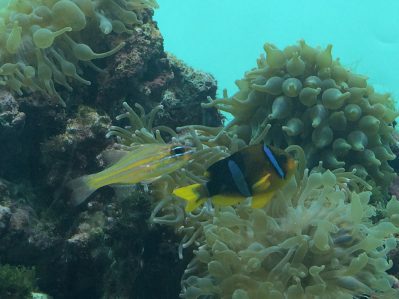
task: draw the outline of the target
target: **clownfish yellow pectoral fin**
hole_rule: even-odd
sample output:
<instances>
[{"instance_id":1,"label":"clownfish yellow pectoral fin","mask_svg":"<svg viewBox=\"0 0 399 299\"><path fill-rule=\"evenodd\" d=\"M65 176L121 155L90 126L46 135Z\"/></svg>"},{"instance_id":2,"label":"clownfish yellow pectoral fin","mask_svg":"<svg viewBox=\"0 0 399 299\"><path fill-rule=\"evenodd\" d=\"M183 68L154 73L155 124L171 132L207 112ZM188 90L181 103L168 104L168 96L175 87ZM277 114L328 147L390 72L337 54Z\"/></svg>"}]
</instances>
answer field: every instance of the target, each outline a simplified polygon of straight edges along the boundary
<instances>
[{"instance_id":1,"label":"clownfish yellow pectoral fin","mask_svg":"<svg viewBox=\"0 0 399 299\"><path fill-rule=\"evenodd\" d=\"M218 194L220 195L215 195L211 197L212 202L216 205L221 206L225 206L236 205L246 199L243 196L239 195L238 196L229 194L223 195L225 194Z\"/></svg>"},{"instance_id":2,"label":"clownfish yellow pectoral fin","mask_svg":"<svg viewBox=\"0 0 399 299\"><path fill-rule=\"evenodd\" d=\"M272 199L275 193L276 192L267 192L269 193L265 193L254 195L253 194L252 201L252 208L261 208L268 204Z\"/></svg>"},{"instance_id":3,"label":"clownfish yellow pectoral fin","mask_svg":"<svg viewBox=\"0 0 399 299\"><path fill-rule=\"evenodd\" d=\"M176 189L173 192L173 194L187 201L185 209L186 212L191 212L201 205L206 202L206 196L204 196L204 192L203 191L204 187L200 184L194 184Z\"/></svg>"},{"instance_id":4,"label":"clownfish yellow pectoral fin","mask_svg":"<svg viewBox=\"0 0 399 299\"><path fill-rule=\"evenodd\" d=\"M254 184L251 187L253 194L265 192L270 186L271 185L270 180L271 174L267 174Z\"/></svg>"}]
</instances>

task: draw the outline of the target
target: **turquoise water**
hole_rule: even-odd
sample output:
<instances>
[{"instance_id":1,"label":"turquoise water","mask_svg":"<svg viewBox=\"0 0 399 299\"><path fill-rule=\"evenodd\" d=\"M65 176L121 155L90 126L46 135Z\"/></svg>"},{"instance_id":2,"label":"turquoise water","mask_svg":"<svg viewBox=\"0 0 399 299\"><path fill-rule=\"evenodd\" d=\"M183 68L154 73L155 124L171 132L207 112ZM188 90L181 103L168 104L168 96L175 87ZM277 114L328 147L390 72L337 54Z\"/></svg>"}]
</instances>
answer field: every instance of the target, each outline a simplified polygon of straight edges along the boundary
<instances>
[{"instance_id":1,"label":"turquoise water","mask_svg":"<svg viewBox=\"0 0 399 299\"><path fill-rule=\"evenodd\" d=\"M392 128L395 112L375 104L386 99L345 86L360 86L335 77L339 89L325 77L330 60L319 53L314 69L293 66L294 56L268 73L260 75L248 83L253 90L243 96L250 103L239 107L236 126L220 128L186 127L176 133L171 130L177 126L206 123L220 125L216 111L202 110L199 104L215 91L205 78L187 71L185 66L164 58L158 33L150 19L143 28L121 12L129 1L146 0L9 0L18 3L61 3L46 20L47 9L35 11L44 14L44 21L13 14L22 23L7 22L7 33L0 32L2 45L0 71L0 299L4 299L4 281L30 282L29 294L36 281L40 292L51 294L56 299L95 299L100 298L167 299L185 298L190 299L216 298L248 298L257 285L264 298L270 298L268 288L281 288L273 296L292 297L307 288L307 294L326 291L332 295L317 294L319 298L344 298L334 291L347 293L345 297L376 298L381 290L397 294L386 298L399 298L394 277L399 277L398 233L399 203L393 195L399 196L399 181L393 180L399 170L399 145ZM190 66L212 74L218 80L218 97L225 87L231 96L237 89L233 82L255 66L265 42L272 43L282 49L304 38L311 47L333 45L333 56L356 73L367 75L370 83L380 92L391 92L399 101L399 20L399 0L370 1L348 0L344 1L208 0L158 0L161 8L154 12L167 50ZM96 5L96 15L89 12L81 18L71 2ZM124 153L128 159L120 159L111 169L124 169L124 176L100 171L108 167L108 160L119 160ZM44 26L53 31L62 28L75 31L51 41ZM110 19L128 27L132 34L110 32ZM97 52L120 50L119 54L102 59L81 43L87 43ZM272 199L275 194L273 206L254 212L248 205L258 208ZM264 90L255 83L273 82L274 90ZM14 98L3 91L3 84L21 95ZM203 208L190 214L193 206L207 200ZM96 190L94 194L79 206L77 200ZM309 66L313 63L302 49L301 55ZM203 296L194 296L202 288L209 288ZM35 266L37 274L26 275L31 266ZM219 209L220 202L234 206ZM308 75L321 76L321 83ZM0 0L1 10L8 0ZM97 190L103 180L108 185ZM18 30L23 30L21 45Z\"/></svg>"},{"instance_id":2,"label":"turquoise water","mask_svg":"<svg viewBox=\"0 0 399 299\"><path fill-rule=\"evenodd\" d=\"M399 17L399 1L391 0L382 1L358 0L347 1L343 0L335 1L305 1L253 0L249 1L207 0L159 0L160 8L155 13L155 18L159 23L160 30L165 40L165 48L190 65L213 74L219 82L219 96L223 88L227 88L230 94L236 91L234 80L242 78L245 71L255 66L256 59L263 51L262 47L265 42L270 42L281 48L295 43L303 37L309 45L325 47L329 43L333 44L333 57L340 57L343 64L357 72L368 76L371 84L379 91L392 93L397 100L399 96Z\"/></svg>"},{"instance_id":3,"label":"turquoise water","mask_svg":"<svg viewBox=\"0 0 399 299\"><path fill-rule=\"evenodd\" d=\"M164 38L165 49L194 67L212 73L219 82L219 96L225 87L231 94L237 90L233 81L242 77L244 72L254 66L256 58L263 52L262 47L265 42L270 42L281 48L294 43L303 38L309 44L313 46L319 45L324 47L329 43L333 44L333 57L340 57L342 62L356 72L366 75L375 88L382 92L391 92L395 98L399 99L399 58L399 1L391 0L378 1L370 0L301 1L253 0L246 2L222 0L159 0L160 9L155 11L155 18L159 23L160 30ZM0 0L0 5L5 5L9 0Z\"/></svg>"}]
</instances>

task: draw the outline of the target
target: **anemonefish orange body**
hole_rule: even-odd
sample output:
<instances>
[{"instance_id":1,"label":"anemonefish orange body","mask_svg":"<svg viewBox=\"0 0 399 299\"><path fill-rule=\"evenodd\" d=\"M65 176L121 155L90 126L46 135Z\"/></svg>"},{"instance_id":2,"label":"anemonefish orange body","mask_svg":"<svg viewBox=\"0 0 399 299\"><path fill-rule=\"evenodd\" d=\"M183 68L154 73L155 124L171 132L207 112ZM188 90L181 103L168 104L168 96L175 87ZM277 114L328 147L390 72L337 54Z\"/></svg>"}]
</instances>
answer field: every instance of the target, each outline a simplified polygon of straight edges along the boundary
<instances>
[{"instance_id":1,"label":"anemonefish orange body","mask_svg":"<svg viewBox=\"0 0 399 299\"><path fill-rule=\"evenodd\" d=\"M187 201L186 208L186 212L191 212L204 203L209 199L216 205L222 206L239 204L249 198L252 200L251 205L254 208L259 208L264 206L270 202L276 191L283 187L296 170L296 162L286 151L274 147L261 144L246 147L230 156L215 163L207 169L205 176L208 180L206 184L195 184L179 188L174 190L173 194Z\"/></svg>"}]
</instances>

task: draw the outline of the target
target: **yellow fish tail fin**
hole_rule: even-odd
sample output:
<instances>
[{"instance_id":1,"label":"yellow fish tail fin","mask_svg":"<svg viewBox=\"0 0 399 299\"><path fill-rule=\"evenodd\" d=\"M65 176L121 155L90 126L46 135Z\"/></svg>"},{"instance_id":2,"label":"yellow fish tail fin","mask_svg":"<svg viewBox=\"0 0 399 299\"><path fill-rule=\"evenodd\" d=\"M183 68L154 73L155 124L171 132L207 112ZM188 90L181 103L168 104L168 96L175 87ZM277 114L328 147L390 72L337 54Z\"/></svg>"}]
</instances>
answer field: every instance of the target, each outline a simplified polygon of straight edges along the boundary
<instances>
[{"instance_id":1,"label":"yellow fish tail fin","mask_svg":"<svg viewBox=\"0 0 399 299\"><path fill-rule=\"evenodd\" d=\"M188 202L187 203L185 209L186 212L191 212L201 205L206 201L206 196L204 191L204 187L200 184L193 184L187 186L176 189L173 192L173 194L183 199Z\"/></svg>"},{"instance_id":2,"label":"yellow fish tail fin","mask_svg":"<svg viewBox=\"0 0 399 299\"><path fill-rule=\"evenodd\" d=\"M253 195L252 202L252 208L261 208L268 204L272 199L275 193L276 192L269 192L267 193Z\"/></svg>"},{"instance_id":3,"label":"yellow fish tail fin","mask_svg":"<svg viewBox=\"0 0 399 299\"><path fill-rule=\"evenodd\" d=\"M76 206L84 202L97 188L91 186L90 183L90 176L86 175L72 180L67 184L67 187L72 191L71 196L71 203L75 206Z\"/></svg>"}]
</instances>

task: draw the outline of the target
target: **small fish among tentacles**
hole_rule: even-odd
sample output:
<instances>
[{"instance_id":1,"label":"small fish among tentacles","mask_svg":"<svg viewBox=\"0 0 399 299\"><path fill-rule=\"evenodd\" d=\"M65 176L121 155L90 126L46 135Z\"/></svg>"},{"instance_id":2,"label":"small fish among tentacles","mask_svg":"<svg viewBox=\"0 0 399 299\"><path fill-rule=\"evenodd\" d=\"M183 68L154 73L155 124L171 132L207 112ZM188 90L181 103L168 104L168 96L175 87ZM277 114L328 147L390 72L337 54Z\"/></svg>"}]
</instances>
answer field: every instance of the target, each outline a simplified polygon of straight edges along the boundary
<instances>
[{"instance_id":1,"label":"small fish among tentacles","mask_svg":"<svg viewBox=\"0 0 399 299\"><path fill-rule=\"evenodd\" d=\"M173 194L187 201L185 210L189 213L204 203L210 198L213 203L220 206L233 205L241 203L247 199L251 199L251 206L254 208L259 208L264 206L270 202L276 191L283 187L285 184L295 172L297 165L296 161L285 151L274 147L261 144L246 147L228 157L218 161L209 167L205 173L205 176L208 180L206 184L195 184L179 188L174 190Z\"/></svg>"},{"instance_id":2,"label":"small fish among tentacles","mask_svg":"<svg viewBox=\"0 0 399 299\"><path fill-rule=\"evenodd\" d=\"M123 152L122 158L119 150L118 155L115 151L109 159L118 161L115 164L98 173L87 175L74 179L67 184L67 187L72 190L71 201L73 205L78 205L85 201L92 193L103 186L112 185L128 185L143 182L149 183L164 175L177 170L185 166L192 158L194 151L191 147L179 145L157 144L146 144L136 146L131 151Z\"/></svg>"}]
</instances>

